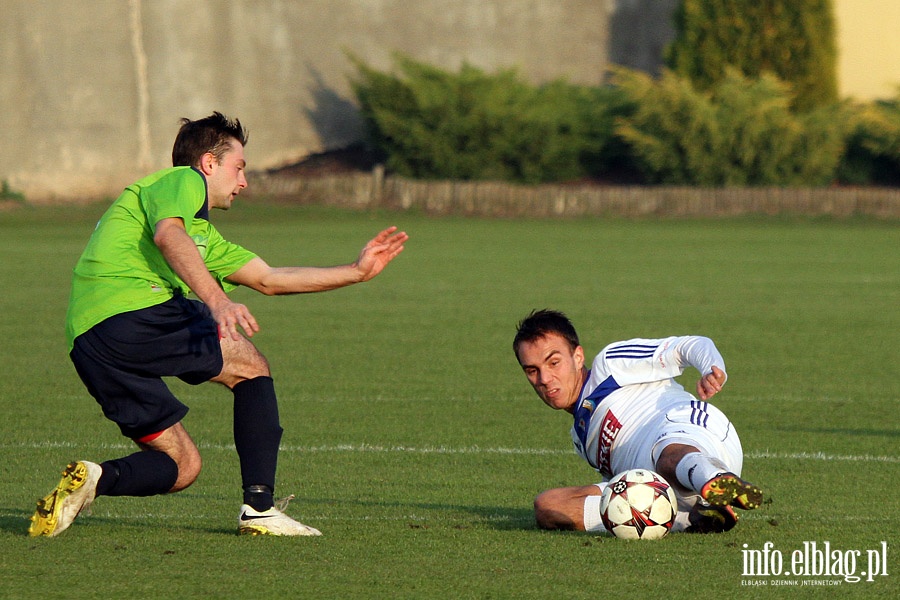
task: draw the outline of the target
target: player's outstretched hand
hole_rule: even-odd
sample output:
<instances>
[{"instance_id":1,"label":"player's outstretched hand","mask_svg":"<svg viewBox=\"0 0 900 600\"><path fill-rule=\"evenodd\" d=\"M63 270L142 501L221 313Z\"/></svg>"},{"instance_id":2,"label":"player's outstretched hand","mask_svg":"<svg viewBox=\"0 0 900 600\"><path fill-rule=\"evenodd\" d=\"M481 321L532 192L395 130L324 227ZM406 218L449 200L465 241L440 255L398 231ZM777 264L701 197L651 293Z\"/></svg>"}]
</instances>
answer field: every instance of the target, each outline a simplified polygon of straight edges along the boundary
<instances>
[{"instance_id":1,"label":"player's outstretched hand","mask_svg":"<svg viewBox=\"0 0 900 600\"><path fill-rule=\"evenodd\" d=\"M705 401L711 398L722 389L726 379L726 374L718 367L713 365L711 372L701 377L697 384L697 391L700 398Z\"/></svg>"},{"instance_id":2,"label":"player's outstretched hand","mask_svg":"<svg viewBox=\"0 0 900 600\"><path fill-rule=\"evenodd\" d=\"M404 248L404 244L408 239L408 235L403 231L398 232L397 227L393 226L380 232L365 245L354 265L360 273L360 281L368 281L380 273Z\"/></svg>"}]
</instances>

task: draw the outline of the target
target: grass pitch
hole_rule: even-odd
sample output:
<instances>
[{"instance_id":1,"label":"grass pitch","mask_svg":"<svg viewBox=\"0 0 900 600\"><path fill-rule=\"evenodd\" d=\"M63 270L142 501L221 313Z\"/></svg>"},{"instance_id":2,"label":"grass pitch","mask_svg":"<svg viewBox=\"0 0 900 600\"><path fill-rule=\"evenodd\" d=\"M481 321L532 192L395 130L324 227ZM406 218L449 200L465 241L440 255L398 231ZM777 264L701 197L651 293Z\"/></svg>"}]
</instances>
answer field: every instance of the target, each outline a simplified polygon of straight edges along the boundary
<instances>
[{"instance_id":1,"label":"grass pitch","mask_svg":"<svg viewBox=\"0 0 900 600\"><path fill-rule=\"evenodd\" d=\"M323 294L269 298L242 289L237 292L263 326L255 341L272 362L285 430L277 493L298 495L287 512L325 533L316 539L245 538L235 535L240 497L238 467L232 444L230 393L211 385L172 385L191 408L185 424L204 454L204 471L196 484L178 495L149 498L101 498L58 539L31 539L25 534L35 501L56 483L59 472L70 459L105 460L132 451L80 384L66 356L63 325L71 269L104 206L0 212L1 355L6 377L0 397L3 464L0 491L0 597L159 598L589 598L622 593L687 598L703 593L743 598L813 596L893 598L898 590L897 532L900 528L898 421L900 345L900 236L896 223L791 219L506 221L429 218L412 214L354 214L325 209L243 204L212 217L226 237L256 251L271 264L329 265L351 261L365 241L384 225L395 223L412 235L406 253L371 283ZM737 426L746 452L744 475L765 489L769 501L725 535L671 535L659 542L626 542L584 533L539 532L532 523L531 500L544 488L593 482L597 476L571 452L569 416L547 410L529 388L509 348L517 320L533 308L558 307L572 316L590 357L612 340L694 333L713 337L726 359L730 380L715 402ZM783 573L810 564L802 555L826 551L832 575ZM848 581L885 555L880 575ZM697 373L688 372L683 383L692 388Z\"/></svg>"}]
</instances>

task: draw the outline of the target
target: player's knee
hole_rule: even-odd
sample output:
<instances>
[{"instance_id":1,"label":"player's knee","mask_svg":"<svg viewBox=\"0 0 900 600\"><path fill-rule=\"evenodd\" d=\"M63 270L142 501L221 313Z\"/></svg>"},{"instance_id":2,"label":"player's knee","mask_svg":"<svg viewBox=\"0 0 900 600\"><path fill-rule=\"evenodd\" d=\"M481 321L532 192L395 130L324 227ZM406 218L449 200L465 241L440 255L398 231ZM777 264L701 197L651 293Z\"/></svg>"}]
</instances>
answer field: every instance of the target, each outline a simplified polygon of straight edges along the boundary
<instances>
[{"instance_id":1,"label":"player's knee","mask_svg":"<svg viewBox=\"0 0 900 600\"><path fill-rule=\"evenodd\" d=\"M534 511L534 515L537 526L541 529L556 529L556 527L549 511L539 505L535 501Z\"/></svg>"},{"instance_id":2,"label":"player's knee","mask_svg":"<svg viewBox=\"0 0 900 600\"><path fill-rule=\"evenodd\" d=\"M224 355L223 369L219 375L211 380L220 383L232 388L242 381L263 377L271 377L271 373L267 359L254 347L252 352L245 352L237 356Z\"/></svg>"},{"instance_id":3,"label":"player's knee","mask_svg":"<svg viewBox=\"0 0 900 600\"><path fill-rule=\"evenodd\" d=\"M260 352L257 352L255 357L248 369L251 372L245 377L248 379L252 379L258 377L270 377L271 373L268 361Z\"/></svg>"},{"instance_id":4,"label":"player's knee","mask_svg":"<svg viewBox=\"0 0 900 600\"><path fill-rule=\"evenodd\" d=\"M195 447L193 452L188 452L183 455L176 461L178 469L177 479L169 493L177 492L187 488L196 481L202 469L202 459Z\"/></svg>"},{"instance_id":5,"label":"player's knee","mask_svg":"<svg viewBox=\"0 0 900 600\"><path fill-rule=\"evenodd\" d=\"M235 361L235 365L241 371L237 374L242 378L249 379L264 376L271 376L268 360L256 347L251 344L249 352L242 356L242 360Z\"/></svg>"},{"instance_id":6,"label":"player's knee","mask_svg":"<svg viewBox=\"0 0 900 600\"><path fill-rule=\"evenodd\" d=\"M654 470L670 483L677 483L676 470L680 461L687 455L699 451L695 446L675 443L668 445L661 451L659 456L656 461Z\"/></svg>"},{"instance_id":7,"label":"player's knee","mask_svg":"<svg viewBox=\"0 0 900 600\"><path fill-rule=\"evenodd\" d=\"M241 381L255 379L261 377L272 377L267 363L255 363L251 365L243 365L239 368L230 371L230 378L236 383Z\"/></svg>"},{"instance_id":8,"label":"player's knee","mask_svg":"<svg viewBox=\"0 0 900 600\"><path fill-rule=\"evenodd\" d=\"M569 519L564 519L558 503L557 495L555 490L548 490L538 495L534 501L534 514L537 525L540 529L546 529L550 530L561 529L570 529L572 525Z\"/></svg>"}]
</instances>

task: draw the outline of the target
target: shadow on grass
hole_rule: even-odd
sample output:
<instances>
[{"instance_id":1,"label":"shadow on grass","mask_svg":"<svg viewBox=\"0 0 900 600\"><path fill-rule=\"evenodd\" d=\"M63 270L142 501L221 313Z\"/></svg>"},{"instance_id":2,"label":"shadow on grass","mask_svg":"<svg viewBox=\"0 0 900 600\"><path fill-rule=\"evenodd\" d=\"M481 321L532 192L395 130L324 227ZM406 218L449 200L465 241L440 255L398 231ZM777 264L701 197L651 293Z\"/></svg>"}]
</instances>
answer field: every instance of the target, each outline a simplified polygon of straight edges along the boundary
<instances>
[{"instance_id":1,"label":"shadow on grass","mask_svg":"<svg viewBox=\"0 0 900 600\"><path fill-rule=\"evenodd\" d=\"M31 523L30 518L35 513L31 510L24 510L20 508L7 508L0 508L0 531L15 535L21 535L26 536ZM95 515L82 515L76 521L76 523L85 523L90 522L96 524L122 525L121 520L113 517L107 517ZM159 528L158 524L152 527ZM194 526L193 529L201 529Z\"/></svg>"},{"instance_id":2,"label":"shadow on grass","mask_svg":"<svg viewBox=\"0 0 900 600\"><path fill-rule=\"evenodd\" d=\"M429 520L458 521L465 520L457 516L461 513L467 513L473 517L470 523L461 522L450 526L455 528L486 527L498 530L537 530L532 508L517 508L490 506L477 506L457 504L446 504L422 502L409 502L348 499L303 498L298 499L299 503L308 507L314 504L371 507L378 507L386 509L396 509L405 513L416 511L426 511L436 513L432 519L428 516L418 517L410 516L406 518L411 528L423 523L427 524ZM445 513L451 515L443 518L437 513ZM399 516L398 522L405 519Z\"/></svg>"},{"instance_id":3,"label":"shadow on grass","mask_svg":"<svg viewBox=\"0 0 900 600\"><path fill-rule=\"evenodd\" d=\"M30 518L33 514L33 510L24 510L20 507L14 508L5 507L0 509L0 531L13 534L20 534L27 535L27 531L30 524Z\"/></svg>"},{"instance_id":4,"label":"shadow on grass","mask_svg":"<svg viewBox=\"0 0 900 600\"><path fill-rule=\"evenodd\" d=\"M429 522L442 521L442 527L450 522L449 527L459 529L467 529L471 527L485 527L502 531L537 530L532 510L528 508L518 508L443 504L433 503L371 501L327 498L304 498L299 501L307 507L315 505L350 505L376 507L401 510L405 513L412 511L426 511L434 513L433 517L397 517L397 522L408 521L407 526L411 528L430 527ZM109 525L116 526L159 528L172 528L180 530L189 530L213 534L236 535L236 528L224 524L220 526L201 526L187 522L176 524L143 523L95 514L79 516L79 521L97 526ZM0 509L0 531L12 534L27 535L28 528L33 511L9 507ZM460 513L472 515L470 523L458 516ZM447 513L453 515L447 518L442 518L439 513Z\"/></svg>"},{"instance_id":5,"label":"shadow on grass","mask_svg":"<svg viewBox=\"0 0 900 600\"><path fill-rule=\"evenodd\" d=\"M466 506L444 507L439 505L432 507L437 510L444 508L449 510L466 511L474 516L478 525L498 530L537 530L532 509L521 508Z\"/></svg>"}]
</instances>

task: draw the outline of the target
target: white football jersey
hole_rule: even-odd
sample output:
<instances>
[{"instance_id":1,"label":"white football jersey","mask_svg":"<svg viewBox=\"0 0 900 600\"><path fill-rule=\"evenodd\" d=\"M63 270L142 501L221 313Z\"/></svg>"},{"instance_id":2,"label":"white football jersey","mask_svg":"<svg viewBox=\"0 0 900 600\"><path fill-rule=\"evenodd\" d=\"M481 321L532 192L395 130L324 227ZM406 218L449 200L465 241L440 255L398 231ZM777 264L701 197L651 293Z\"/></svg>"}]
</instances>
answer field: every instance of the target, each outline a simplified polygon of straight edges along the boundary
<instances>
[{"instance_id":1,"label":"white football jersey","mask_svg":"<svg viewBox=\"0 0 900 600\"><path fill-rule=\"evenodd\" d=\"M725 372L724 359L709 338L697 336L673 337L659 339L634 339L610 344L596 356L574 412L572 435L576 451L606 478L632 468L653 468L649 451L660 436L668 412L676 408L691 411L690 422L702 426L706 425L708 405L687 392L673 378L682 374L687 366L695 367L702 375L710 373L713 365Z\"/></svg>"}]
</instances>

